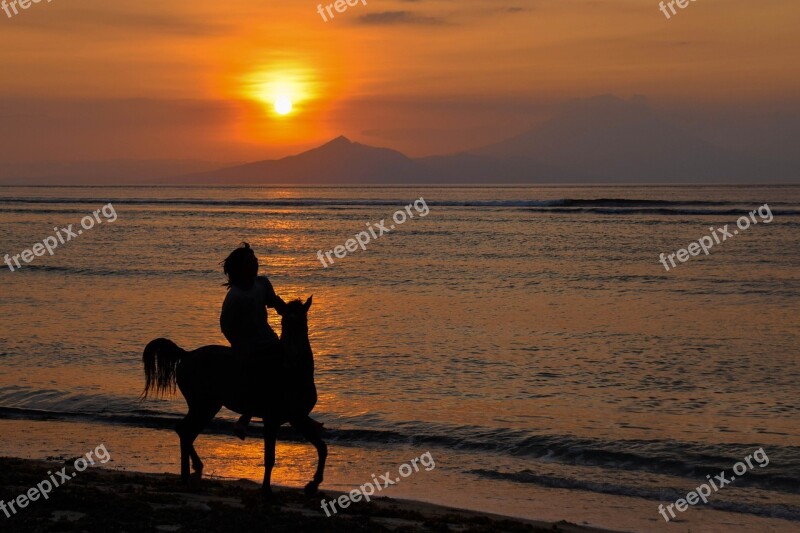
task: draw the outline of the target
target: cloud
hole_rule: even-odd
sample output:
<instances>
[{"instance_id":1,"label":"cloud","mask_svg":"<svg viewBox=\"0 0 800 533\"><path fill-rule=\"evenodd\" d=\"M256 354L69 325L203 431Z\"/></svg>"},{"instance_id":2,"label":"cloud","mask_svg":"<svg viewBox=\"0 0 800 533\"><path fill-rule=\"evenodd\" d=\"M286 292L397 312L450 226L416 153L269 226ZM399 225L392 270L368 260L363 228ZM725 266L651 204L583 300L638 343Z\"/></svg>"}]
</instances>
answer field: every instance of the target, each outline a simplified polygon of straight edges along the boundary
<instances>
[{"instance_id":1,"label":"cloud","mask_svg":"<svg viewBox=\"0 0 800 533\"><path fill-rule=\"evenodd\" d=\"M410 11L383 11L385 12L370 13L363 15L358 19L359 23L367 25L441 25L445 24L445 20L437 17L426 17L418 15Z\"/></svg>"},{"instance_id":2,"label":"cloud","mask_svg":"<svg viewBox=\"0 0 800 533\"><path fill-rule=\"evenodd\" d=\"M127 33L163 35L177 35L193 37L206 37L231 32L231 26L177 13L162 13L151 11L144 12L130 9L123 9L100 6L95 8L81 8L56 11L42 11L39 16L20 19L15 26L18 30L30 29L50 32L57 31L68 33L79 31L89 31L95 33Z\"/></svg>"}]
</instances>

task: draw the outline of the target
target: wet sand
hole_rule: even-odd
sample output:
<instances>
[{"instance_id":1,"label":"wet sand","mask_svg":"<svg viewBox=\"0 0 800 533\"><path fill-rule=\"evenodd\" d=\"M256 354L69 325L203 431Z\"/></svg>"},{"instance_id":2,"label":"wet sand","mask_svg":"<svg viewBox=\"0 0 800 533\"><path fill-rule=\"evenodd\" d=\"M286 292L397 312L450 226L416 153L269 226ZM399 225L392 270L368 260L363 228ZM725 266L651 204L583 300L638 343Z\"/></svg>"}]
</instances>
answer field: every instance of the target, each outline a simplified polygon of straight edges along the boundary
<instances>
[{"instance_id":1,"label":"wet sand","mask_svg":"<svg viewBox=\"0 0 800 533\"><path fill-rule=\"evenodd\" d=\"M540 532L589 533L603 531L562 522L557 524L516 519L405 500L378 498L368 503L362 501L338 512L335 516L327 517L320 507L320 499L333 499L342 493L324 490L319 496L306 497L301 490L276 487L273 501L262 499L259 485L250 481L195 480L191 486L185 486L175 474L148 474L93 467L86 470L53 489L46 500L40 497L8 517L0 513L3 531L37 532L42 531L239 531L256 528L272 531L320 531L365 532L381 531ZM72 459L66 462L0 458L0 497L6 504L21 495L65 466L71 471Z\"/></svg>"}]
</instances>

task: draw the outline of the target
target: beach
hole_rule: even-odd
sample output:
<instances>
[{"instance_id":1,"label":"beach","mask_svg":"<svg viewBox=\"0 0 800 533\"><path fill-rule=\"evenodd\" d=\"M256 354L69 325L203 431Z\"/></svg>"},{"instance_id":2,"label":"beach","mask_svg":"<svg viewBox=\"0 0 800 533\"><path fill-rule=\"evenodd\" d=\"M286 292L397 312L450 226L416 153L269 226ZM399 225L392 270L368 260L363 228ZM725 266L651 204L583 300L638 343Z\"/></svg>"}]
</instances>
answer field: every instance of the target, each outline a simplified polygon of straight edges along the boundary
<instances>
[{"instance_id":1,"label":"beach","mask_svg":"<svg viewBox=\"0 0 800 533\"><path fill-rule=\"evenodd\" d=\"M178 440L173 428L187 410L182 397L139 400L144 385L142 350L152 338L168 337L186 349L226 342L219 329L219 311L226 292L219 262L244 239L251 243L278 294L286 299L315 297L308 316L319 400L311 415L325 424L330 453L322 491L347 492L430 452L436 468L418 470L380 495L546 523L561 521L618 531L794 531L800 521L800 451L796 312L800 301L800 190L796 187L552 187L249 188L245 187L9 187L0 189L0 245L15 254L110 203L117 215L18 269L1 271L3 325L0 334L0 456L37 460L75 457L104 443L112 458L103 468L157 474L179 472ZM233 413L223 410L195 444L213 480L262 479L263 444L257 419L244 444L232 435ZM299 489L309 481L317 458L312 448L288 428L279 433L274 483ZM773 216L667 272L658 257L685 247L767 202ZM760 449L770 458L709 497L666 521L658 511ZM421 197L430 209L325 267L316 252L332 250L391 216ZM270 324L279 333L280 318L270 309Z\"/></svg>"},{"instance_id":2,"label":"beach","mask_svg":"<svg viewBox=\"0 0 800 533\"><path fill-rule=\"evenodd\" d=\"M800 533L800 32L800 1L581 0L519 1L328 0L324 3L197 0L168 2L0 0L3 79L0 91L0 531L321 532Z\"/></svg>"},{"instance_id":3,"label":"beach","mask_svg":"<svg viewBox=\"0 0 800 533\"><path fill-rule=\"evenodd\" d=\"M398 531L410 532L458 530L467 533L513 532L524 533L554 532L569 533L598 533L602 530L561 523L556 524L514 519L410 501L381 498L351 506L337 515L328 517L320 510L319 499L306 497L297 489L277 488L273 500L263 500L258 484L248 481L197 480L191 487L184 486L176 475L127 472L100 469L85 471L54 491L48 499L31 502L10 517L0 517L4 531L46 532L51 531L240 531L244 530L346 532ZM67 463L0 458L0 499L8 501L39 483L48 471L56 471ZM342 493L326 492L322 497L337 498Z\"/></svg>"}]
</instances>

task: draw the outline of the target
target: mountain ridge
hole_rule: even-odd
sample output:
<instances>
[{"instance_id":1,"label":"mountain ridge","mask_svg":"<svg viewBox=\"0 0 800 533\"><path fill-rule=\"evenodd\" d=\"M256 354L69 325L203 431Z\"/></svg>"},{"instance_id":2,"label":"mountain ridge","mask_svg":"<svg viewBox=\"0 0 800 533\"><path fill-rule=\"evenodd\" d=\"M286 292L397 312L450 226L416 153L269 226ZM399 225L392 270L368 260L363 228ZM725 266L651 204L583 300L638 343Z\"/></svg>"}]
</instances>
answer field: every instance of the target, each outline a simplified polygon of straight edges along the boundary
<instances>
[{"instance_id":1,"label":"mountain ridge","mask_svg":"<svg viewBox=\"0 0 800 533\"><path fill-rule=\"evenodd\" d=\"M568 102L559 114L535 128L481 148L450 154L412 158L394 149L361 144L341 135L315 148L278 159L269 159L207 171L185 174L164 180L173 183L216 183L277 185L386 184L428 183L432 184L525 183L718 183L798 180L800 170L782 163L728 150L687 132L655 112L643 96L625 100L610 94Z\"/></svg>"}]
</instances>

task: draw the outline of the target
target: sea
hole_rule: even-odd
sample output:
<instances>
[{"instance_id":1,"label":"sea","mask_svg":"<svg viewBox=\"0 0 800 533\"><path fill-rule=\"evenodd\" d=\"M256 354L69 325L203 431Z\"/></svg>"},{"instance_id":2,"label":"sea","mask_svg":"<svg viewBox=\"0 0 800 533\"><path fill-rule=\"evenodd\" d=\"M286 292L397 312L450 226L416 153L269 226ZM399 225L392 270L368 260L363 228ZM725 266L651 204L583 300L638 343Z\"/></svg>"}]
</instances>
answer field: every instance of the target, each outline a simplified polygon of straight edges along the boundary
<instances>
[{"instance_id":1,"label":"sea","mask_svg":"<svg viewBox=\"0 0 800 533\"><path fill-rule=\"evenodd\" d=\"M800 531L800 186L551 186L501 187L0 187L0 254L10 261L0 266L0 456L61 459L76 457L104 443L113 459L104 468L178 474L180 453L173 426L187 409L181 397L139 400L144 385L142 350L152 338L168 337L187 350L224 342L218 316L226 291L220 261L243 241L251 244L260 259L261 271L285 300L314 298L308 317L319 399L312 416L325 424L330 453L323 490L349 491L385 474L397 481L376 494L538 520L567 521L621 531ZM224 410L195 444L210 478L262 480L263 461L258 419L245 443L232 436L234 413ZM281 431L274 483L300 488L312 477L316 451L289 428ZM670 516L659 511L722 474L708 498ZM428 452L435 467L412 470L405 466ZM270 309L269 323L280 333L280 318Z\"/></svg>"}]
</instances>

